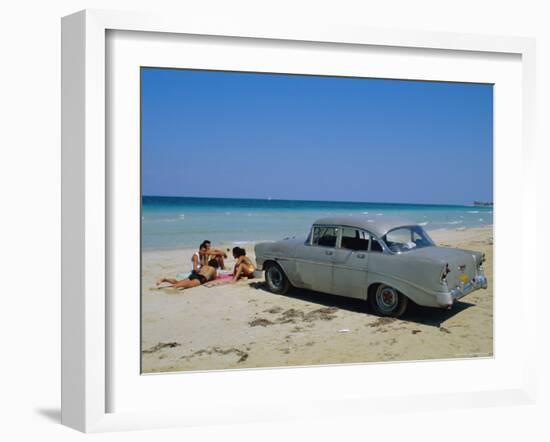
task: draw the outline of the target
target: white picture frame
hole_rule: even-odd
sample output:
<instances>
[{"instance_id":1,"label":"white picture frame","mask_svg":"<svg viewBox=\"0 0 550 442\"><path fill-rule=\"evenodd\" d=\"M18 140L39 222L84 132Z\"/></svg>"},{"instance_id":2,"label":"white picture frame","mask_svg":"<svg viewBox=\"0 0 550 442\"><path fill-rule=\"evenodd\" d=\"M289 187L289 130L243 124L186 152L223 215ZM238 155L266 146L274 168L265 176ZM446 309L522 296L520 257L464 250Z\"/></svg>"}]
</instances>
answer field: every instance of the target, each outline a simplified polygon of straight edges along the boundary
<instances>
[{"instance_id":1,"label":"white picture frame","mask_svg":"<svg viewBox=\"0 0 550 442\"><path fill-rule=\"evenodd\" d=\"M410 409L448 408L533 403L536 391L535 370L534 322L523 324L522 338L526 338L521 380L498 388L464 390L460 392L432 391L426 394L401 395L397 392L377 397L376 406L368 395L309 400L308 407L290 403L284 408L276 404L269 408L255 411L251 403L235 401L234 414L212 413L200 407L192 414L185 408L127 412L109 411L108 396L112 386L108 375L112 357L107 337L112 318L106 289L109 285L107 245L113 232L107 229L110 207L106 122L108 115L106 74L107 53L106 36L109 31L135 31L178 35L209 36L283 41L290 45L301 42L387 48L424 49L476 53L480 58L487 54L509 54L521 57L521 157L523 161L521 197L522 207L520 236L525 237L536 221L536 198L535 177L530 172L534 154L535 46L534 39L409 31L394 31L308 24L298 28L282 24L275 26L247 22L215 23L190 17L184 18L122 12L87 10L62 18L62 350L62 423L84 432L255 421L301 417L367 414L374 411L396 412ZM536 294L536 276L530 274L526 257L533 253L535 244L523 241L520 272L523 290ZM297 382L294 369L284 370L289 382ZM353 371L368 370L367 366L353 366ZM246 382L247 371L236 375ZM221 380L224 373L210 373ZM344 368L332 366L330 373Z\"/></svg>"}]
</instances>

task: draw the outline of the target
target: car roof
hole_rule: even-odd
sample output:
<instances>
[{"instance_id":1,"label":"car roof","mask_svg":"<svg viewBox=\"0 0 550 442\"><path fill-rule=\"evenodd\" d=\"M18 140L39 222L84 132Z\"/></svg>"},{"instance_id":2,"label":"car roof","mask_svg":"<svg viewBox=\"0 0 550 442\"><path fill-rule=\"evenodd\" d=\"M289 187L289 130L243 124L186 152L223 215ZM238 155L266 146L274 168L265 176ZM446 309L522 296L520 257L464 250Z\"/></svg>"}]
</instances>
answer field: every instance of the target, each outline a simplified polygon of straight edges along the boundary
<instances>
[{"instance_id":1,"label":"car roof","mask_svg":"<svg viewBox=\"0 0 550 442\"><path fill-rule=\"evenodd\" d=\"M352 227L368 230L370 232L379 237L383 236L389 231L395 228L405 226L418 225L418 224L402 218L392 216L380 215L350 215L348 216L334 216L317 219L313 224L320 225L334 225Z\"/></svg>"}]
</instances>

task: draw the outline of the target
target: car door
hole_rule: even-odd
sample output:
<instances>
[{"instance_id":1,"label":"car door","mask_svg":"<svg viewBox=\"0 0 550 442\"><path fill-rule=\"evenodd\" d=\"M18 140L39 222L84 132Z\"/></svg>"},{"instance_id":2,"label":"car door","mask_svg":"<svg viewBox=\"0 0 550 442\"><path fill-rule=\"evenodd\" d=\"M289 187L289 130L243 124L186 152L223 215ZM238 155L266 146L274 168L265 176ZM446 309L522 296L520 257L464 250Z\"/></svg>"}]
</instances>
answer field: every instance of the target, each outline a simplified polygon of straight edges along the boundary
<instances>
[{"instance_id":1,"label":"car door","mask_svg":"<svg viewBox=\"0 0 550 442\"><path fill-rule=\"evenodd\" d=\"M296 259L297 271L304 287L314 290L327 293L332 293L332 269L335 251L339 236L339 230L337 226L313 226L309 241L297 251Z\"/></svg>"},{"instance_id":2,"label":"car door","mask_svg":"<svg viewBox=\"0 0 550 442\"><path fill-rule=\"evenodd\" d=\"M367 260L368 262L366 286L367 287L372 283L380 280L380 274L386 274L391 267L391 261L394 257L389 253L384 252L384 248L378 238L374 237L371 233L369 243L369 250L367 256Z\"/></svg>"},{"instance_id":3,"label":"car door","mask_svg":"<svg viewBox=\"0 0 550 442\"><path fill-rule=\"evenodd\" d=\"M342 227L341 231L339 247L337 247L334 254L333 273L333 293L338 295L362 299L366 299L367 281L367 273L369 242L370 235L360 229L347 227Z\"/></svg>"}]
</instances>

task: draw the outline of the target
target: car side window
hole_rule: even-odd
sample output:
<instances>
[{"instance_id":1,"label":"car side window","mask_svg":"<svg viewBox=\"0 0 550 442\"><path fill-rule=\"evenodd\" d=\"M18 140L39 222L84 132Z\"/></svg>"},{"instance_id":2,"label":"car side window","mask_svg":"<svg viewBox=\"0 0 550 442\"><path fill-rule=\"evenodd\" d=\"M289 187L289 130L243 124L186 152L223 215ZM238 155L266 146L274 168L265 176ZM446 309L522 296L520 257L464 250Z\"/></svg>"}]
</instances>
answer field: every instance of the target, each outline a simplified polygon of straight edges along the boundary
<instances>
[{"instance_id":1,"label":"car side window","mask_svg":"<svg viewBox=\"0 0 550 442\"><path fill-rule=\"evenodd\" d=\"M349 228L343 228L342 231L341 248L357 251L367 251L369 246L369 236L362 231L357 229Z\"/></svg>"},{"instance_id":2,"label":"car side window","mask_svg":"<svg viewBox=\"0 0 550 442\"><path fill-rule=\"evenodd\" d=\"M335 247L336 245L338 234L338 230L336 227L332 227L316 226L313 230L312 245L327 247Z\"/></svg>"}]
</instances>

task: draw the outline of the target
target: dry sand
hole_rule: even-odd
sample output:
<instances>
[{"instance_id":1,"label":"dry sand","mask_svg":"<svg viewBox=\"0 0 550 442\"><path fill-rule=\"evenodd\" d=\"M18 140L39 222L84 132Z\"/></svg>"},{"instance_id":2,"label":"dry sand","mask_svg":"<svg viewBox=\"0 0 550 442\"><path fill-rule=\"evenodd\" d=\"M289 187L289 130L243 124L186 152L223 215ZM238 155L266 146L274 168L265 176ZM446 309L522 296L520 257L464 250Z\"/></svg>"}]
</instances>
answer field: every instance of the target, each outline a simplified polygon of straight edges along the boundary
<instances>
[{"instance_id":1,"label":"dry sand","mask_svg":"<svg viewBox=\"0 0 550 442\"><path fill-rule=\"evenodd\" d=\"M483 251L486 255L485 271L488 277L488 289L475 291L461 300L450 310L436 309L414 306L401 319L381 318L371 313L361 301L296 289L283 296L270 293L264 288L263 279L247 280L211 288L203 286L179 292L172 289L155 289L155 280L161 276L174 277L176 273L189 270L192 250L154 251L143 252L142 317L142 368L144 373L176 371L269 367L454 358L493 356L493 264L492 227L464 230L430 232L431 236L440 245ZM253 257L253 245L248 245L247 255ZM227 260L227 268L232 268L233 260Z\"/></svg>"}]
</instances>

